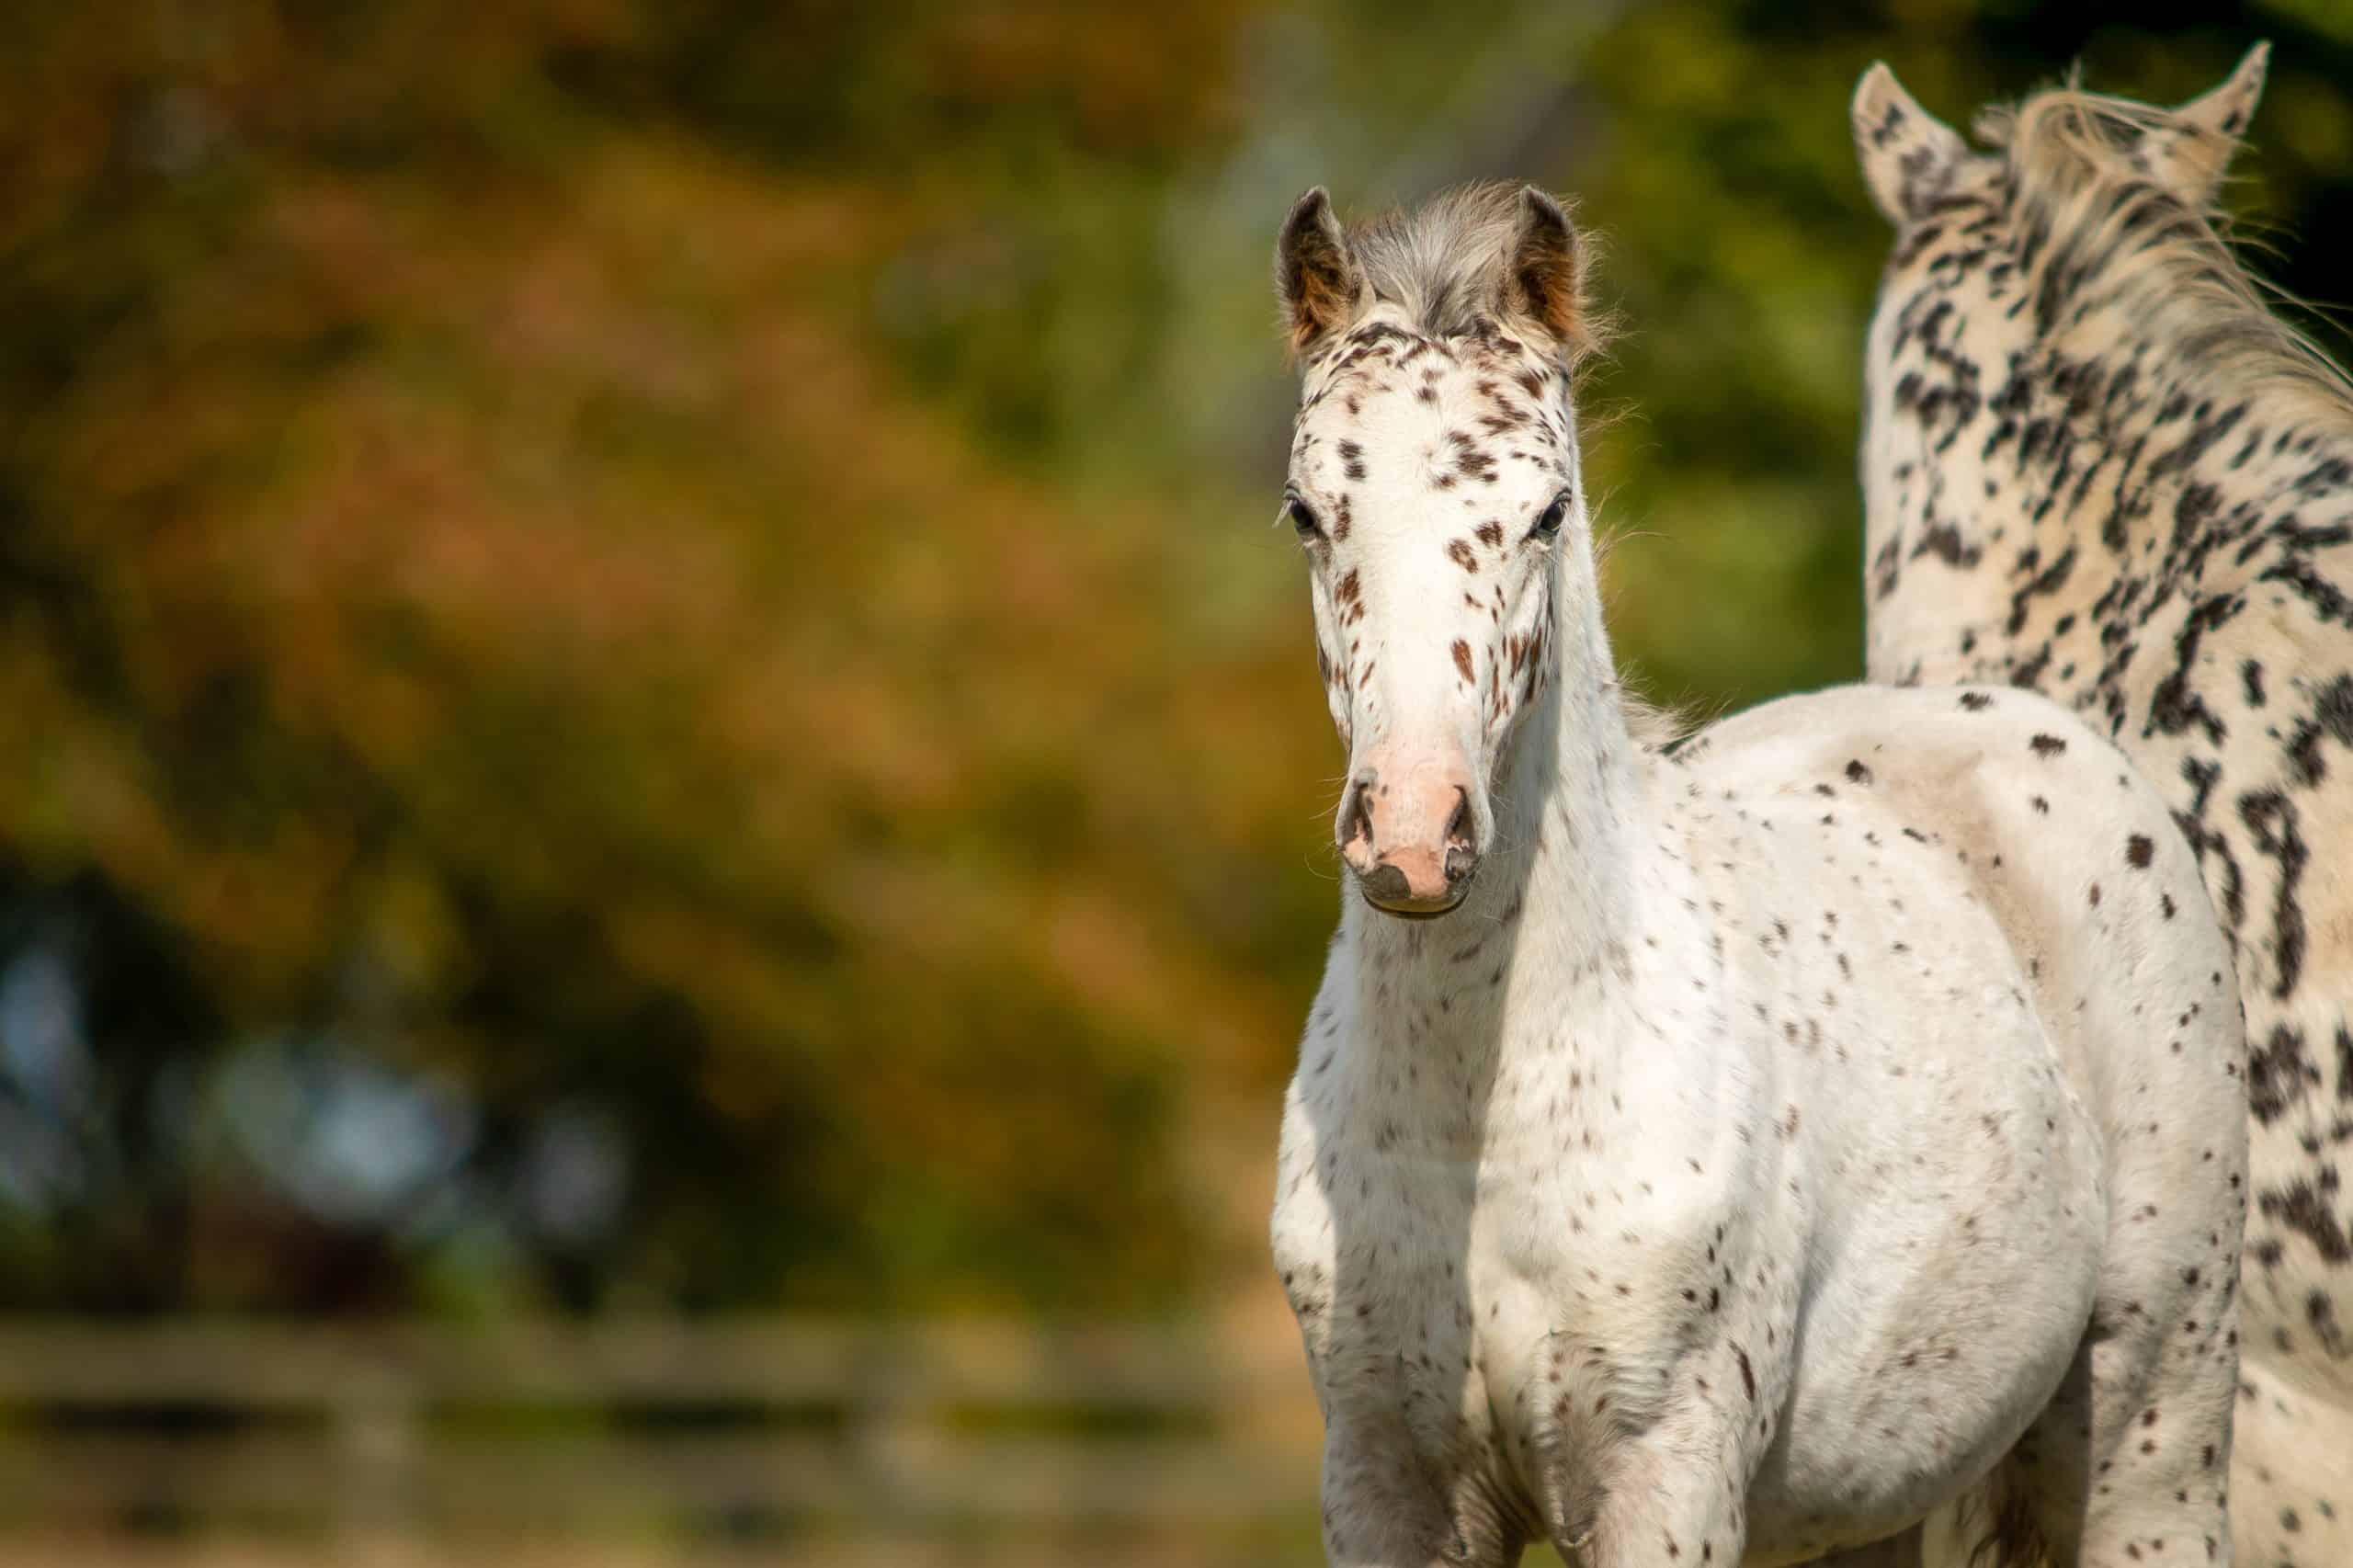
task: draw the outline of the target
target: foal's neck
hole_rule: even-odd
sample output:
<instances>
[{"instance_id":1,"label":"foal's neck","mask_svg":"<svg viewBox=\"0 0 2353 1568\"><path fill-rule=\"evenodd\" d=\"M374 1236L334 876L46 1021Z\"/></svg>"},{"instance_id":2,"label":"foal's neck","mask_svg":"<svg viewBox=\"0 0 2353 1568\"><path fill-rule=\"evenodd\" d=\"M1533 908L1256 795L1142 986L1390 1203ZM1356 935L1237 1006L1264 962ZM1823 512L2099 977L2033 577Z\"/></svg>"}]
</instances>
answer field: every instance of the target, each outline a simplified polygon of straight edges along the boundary
<instances>
[{"instance_id":1,"label":"foal's neck","mask_svg":"<svg viewBox=\"0 0 2353 1568\"><path fill-rule=\"evenodd\" d=\"M1626 949L1639 916L1638 855L1654 841L1648 760L1630 731L1628 708L1603 631L1589 548L1565 543L1555 583L1552 669L1509 739L1494 783L1495 842L1463 903L1436 921L1409 921L1378 913L1351 896L1343 917L1344 937L1354 946L1360 1016L1370 1049L1408 1054L1417 1069L1405 1079L1435 1089L1433 1110L1458 1110L1448 1100L1483 1099L1517 1035L1513 1021L1538 1017L1564 1028L1626 969Z\"/></svg>"}]
</instances>

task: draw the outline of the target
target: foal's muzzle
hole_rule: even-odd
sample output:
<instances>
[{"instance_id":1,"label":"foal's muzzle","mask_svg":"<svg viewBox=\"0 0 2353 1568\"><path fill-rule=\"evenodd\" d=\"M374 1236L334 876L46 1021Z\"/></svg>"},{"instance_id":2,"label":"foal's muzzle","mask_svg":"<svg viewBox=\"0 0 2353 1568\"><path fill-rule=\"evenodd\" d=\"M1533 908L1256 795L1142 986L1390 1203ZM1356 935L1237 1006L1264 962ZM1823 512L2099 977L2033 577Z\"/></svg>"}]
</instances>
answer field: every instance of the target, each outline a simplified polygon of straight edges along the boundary
<instances>
[{"instance_id":1,"label":"foal's muzzle","mask_svg":"<svg viewBox=\"0 0 2353 1568\"><path fill-rule=\"evenodd\" d=\"M1480 864L1479 838L1469 777L1449 770L1434 778L1403 778L1393 785L1384 782L1377 769L1366 768L1353 778L1339 818L1338 838L1342 854L1368 903L1392 915L1427 917L1452 910L1465 895Z\"/></svg>"}]
</instances>

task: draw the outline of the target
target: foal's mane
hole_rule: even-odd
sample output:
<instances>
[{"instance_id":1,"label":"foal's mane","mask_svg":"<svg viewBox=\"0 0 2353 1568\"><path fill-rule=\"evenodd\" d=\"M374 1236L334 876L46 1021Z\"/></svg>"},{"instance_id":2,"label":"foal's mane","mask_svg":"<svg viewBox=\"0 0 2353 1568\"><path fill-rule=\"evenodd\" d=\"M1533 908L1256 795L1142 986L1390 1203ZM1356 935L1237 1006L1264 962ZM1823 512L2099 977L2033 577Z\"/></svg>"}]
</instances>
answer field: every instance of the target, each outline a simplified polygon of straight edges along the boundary
<instances>
[{"instance_id":1,"label":"foal's mane","mask_svg":"<svg viewBox=\"0 0 2353 1568\"><path fill-rule=\"evenodd\" d=\"M2070 83L1981 113L1976 133L2005 154L2020 229L2042 235L2046 286L2063 296L2095 278L2128 319L2151 324L2152 334L2232 396L2266 394L2284 400L2302 415L2353 426L2353 381L2307 335L2276 314L2273 306L2303 303L2245 268L2232 246L2227 214L2211 199L2193 203L2160 178L2143 150L2144 138L2176 137L2203 140L2217 166L2227 158L2236 137L2186 122L2159 108L2083 90Z\"/></svg>"}]
</instances>

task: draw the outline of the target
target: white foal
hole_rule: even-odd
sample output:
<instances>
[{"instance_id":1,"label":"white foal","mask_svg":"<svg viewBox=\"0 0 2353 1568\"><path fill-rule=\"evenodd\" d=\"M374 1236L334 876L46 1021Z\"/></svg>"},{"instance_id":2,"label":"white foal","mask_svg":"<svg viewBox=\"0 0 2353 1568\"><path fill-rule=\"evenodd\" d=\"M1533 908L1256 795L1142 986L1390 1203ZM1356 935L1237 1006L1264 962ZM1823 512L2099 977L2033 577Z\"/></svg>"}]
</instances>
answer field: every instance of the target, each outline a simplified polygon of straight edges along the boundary
<instances>
[{"instance_id":1,"label":"white foal","mask_svg":"<svg viewBox=\"0 0 2353 1568\"><path fill-rule=\"evenodd\" d=\"M1595 1568L1788 1563L1859 1547L1876 1562L1915 1557L1932 1509L2003 1562L2205 1564L2228 1559L2223 1491L2236 1361L2235 1289L2245 1198L2241 1018L2229 955L2180 833L2114 749L2043 699L2013 691L1847 689L1770 704L1665 752L1620 693L1602 627L1567 378L1586 342L1576 238L1559 205L1537 191L1486 187L1349 233L1312 191L1285 223L1278 278L1305 375L1285 507L1306 554L1331 710L1350 757L1336 834L1354 882L1287 1101L1273 1240L1327 1424L1323 1513L1329 1557L1344 1564L1508 1563L1538 1536Z\"/></svg>"}]
</instances>

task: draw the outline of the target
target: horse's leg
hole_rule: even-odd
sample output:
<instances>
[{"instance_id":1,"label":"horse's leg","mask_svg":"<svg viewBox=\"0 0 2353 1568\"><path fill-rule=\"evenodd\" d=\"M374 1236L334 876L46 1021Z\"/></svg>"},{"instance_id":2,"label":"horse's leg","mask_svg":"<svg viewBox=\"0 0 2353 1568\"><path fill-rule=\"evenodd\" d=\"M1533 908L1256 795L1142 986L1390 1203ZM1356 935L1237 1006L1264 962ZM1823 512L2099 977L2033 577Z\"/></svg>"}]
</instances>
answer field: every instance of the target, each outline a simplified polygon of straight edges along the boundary
<instances>
[{"instance_id":1,"label":"horse's leg","mask_svg":"<svg viewBox=\"0 0 2353 1568\"><path fill-rule=\"evenodd\" d=\"M2347 1431L2349 1412L2285 1381L2272 1363L2248 1356L2242 1365L2243 1393L2235 1410L2231 1506L2238 1562L2258 1568L2284 1562L2322 1567L2353 1562L2353 1431ZM2302 1353L2314 1354L2308 1339Z\"/></svg>"}]
</instances>

